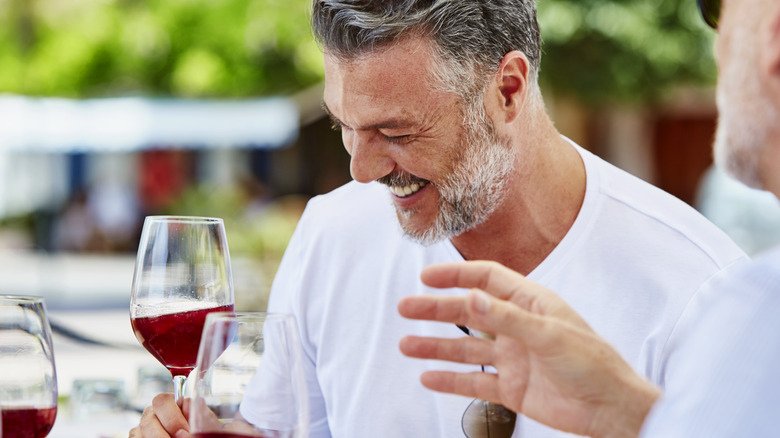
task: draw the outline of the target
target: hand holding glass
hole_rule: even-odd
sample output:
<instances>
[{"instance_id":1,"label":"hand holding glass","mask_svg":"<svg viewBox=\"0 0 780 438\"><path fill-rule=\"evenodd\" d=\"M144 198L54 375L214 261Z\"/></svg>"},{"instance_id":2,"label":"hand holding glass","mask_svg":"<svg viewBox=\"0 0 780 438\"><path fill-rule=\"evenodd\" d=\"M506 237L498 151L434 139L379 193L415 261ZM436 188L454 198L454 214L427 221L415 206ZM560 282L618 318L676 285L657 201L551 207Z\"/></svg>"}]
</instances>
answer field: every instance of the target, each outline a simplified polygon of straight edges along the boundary
<instances>
[{"instance_id":1,"label":"hand holding glass","mask_svg":"<svg viewBox=\"0 0 780 438\"><path fill-rule=\"evenodd\" d=\"M232 311L234 304L231 268L223 221L216 218L158 216L150 216L145 220L139 245L132 288L130 316L133 329L140 343L171 372L174 382L174 394L177 402L181 397L186 377L195 366L200 338L207 313L218 311Z\"/></svg>"},{"instance_id":2,"label":"hand holding glass","mask_svg":"<svg viewBox=\"0 0 780 438\"><path fill-rule=\"evenodd\" d=\"M190 431L194 438L237 438L254 437L277 438L302 438L308 436L308 401L300 347L293 318L289 315L258 313L211 313L207 317L198 357L198 364L194 374L194 394L190 407Z\"/></svg>"}]
</instances>

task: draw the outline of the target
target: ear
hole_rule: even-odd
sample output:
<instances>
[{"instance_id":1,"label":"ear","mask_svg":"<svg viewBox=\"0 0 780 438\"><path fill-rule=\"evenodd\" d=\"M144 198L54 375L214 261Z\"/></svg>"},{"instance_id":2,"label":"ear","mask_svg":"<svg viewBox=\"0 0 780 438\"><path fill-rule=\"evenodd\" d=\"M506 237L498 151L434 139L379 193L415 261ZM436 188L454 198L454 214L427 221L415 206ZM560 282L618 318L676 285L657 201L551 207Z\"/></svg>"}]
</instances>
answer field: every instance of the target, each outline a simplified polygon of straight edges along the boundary
<instances>
[{"instance_id":1,"label":"ear","mask_svg":"<svg viewBox=\"0 0 780 438\"><path fill-rule=\"evenodd\" d=\"M517 51L513 51L506 54L502 60L499 66L496 77L499 102L500 109L503 113L505 122L511 122L521 113L528 97L530 63L526 56L521 52Z\"/></svg>"},{"instance_id":2,"label":"ear","mask_svg":"<svg viewBox=\"0 0 780 438\"><path fill-rule=\"evenodd\" d=\"M772 5L767 12L768 26L764 34L764 38L761 38L760 57L763 70L761 73L766 75L767 85L766 89L772 96L772 100L776 106L780 107L780 2L772 2Z\"/></svg>"}]
</instances>

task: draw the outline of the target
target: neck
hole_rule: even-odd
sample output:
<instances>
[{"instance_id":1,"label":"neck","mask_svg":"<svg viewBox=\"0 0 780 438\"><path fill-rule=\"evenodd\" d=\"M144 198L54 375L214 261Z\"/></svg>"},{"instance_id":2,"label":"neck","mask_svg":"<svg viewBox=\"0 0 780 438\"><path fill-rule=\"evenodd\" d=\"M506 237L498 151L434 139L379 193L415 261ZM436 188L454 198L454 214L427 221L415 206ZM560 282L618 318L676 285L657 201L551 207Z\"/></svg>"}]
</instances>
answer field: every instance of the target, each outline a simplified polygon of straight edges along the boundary
<instances>
[{"instance_id":1,"label":"neck","mask_svg":"<svg viewBox=\"0 0 780 438\"><path fill-rule=\"evenodd\" d=\"M579 154L554 128L546 113L534 122L534 132L515 136L521 141L513 143L516 151L516 168L501 204L487 221L452 239L453 243L466 260L494 260L526 276L537 267L561 241L573 224L579 212L585 194L585 169Z\"/></svg>"}]
</instances>

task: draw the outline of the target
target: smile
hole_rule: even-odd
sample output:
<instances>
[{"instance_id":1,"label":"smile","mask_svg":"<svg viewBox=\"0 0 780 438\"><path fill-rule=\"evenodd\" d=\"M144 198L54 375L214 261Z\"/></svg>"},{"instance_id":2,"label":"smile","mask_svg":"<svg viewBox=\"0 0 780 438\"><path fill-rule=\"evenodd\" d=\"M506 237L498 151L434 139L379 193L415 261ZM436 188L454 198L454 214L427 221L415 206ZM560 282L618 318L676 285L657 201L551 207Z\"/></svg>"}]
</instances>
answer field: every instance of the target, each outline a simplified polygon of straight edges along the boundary
<instances>
[{"instance_id":1,"label":"smile","mask_svg":"<svg viewBox=\"0 0 780 438\"><path fill-rule=\"evenodd\" d=\"M424 182L418 182L420 183L415 183L405 186L389 186L390 190L397 196L403 198L411 195L417 192L427 184Z\"/></svg>"}]
</instances>

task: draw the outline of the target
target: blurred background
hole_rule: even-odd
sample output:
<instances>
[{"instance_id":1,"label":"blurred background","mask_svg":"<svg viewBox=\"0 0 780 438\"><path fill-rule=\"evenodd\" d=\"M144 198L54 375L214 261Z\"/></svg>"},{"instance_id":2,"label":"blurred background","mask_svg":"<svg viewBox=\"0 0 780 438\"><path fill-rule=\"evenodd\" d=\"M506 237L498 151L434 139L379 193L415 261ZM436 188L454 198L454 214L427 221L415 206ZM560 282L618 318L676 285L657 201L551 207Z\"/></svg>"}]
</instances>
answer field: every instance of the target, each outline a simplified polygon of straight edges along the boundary
<instances>
[{"instance_id":1,"label":"blurred background","mask_svg":"<svg viewBox=\"0 0 780 438\"><path fill-rule=\"evenodd\" d=\"M128 307L134 260L144 216L155 214L219 216L225 220L233 264L237 309L264 310L272 277L307 199L349 182L348 157L320 106L323 76L321 55L308 30L308 0L0 0L0 292L46 296L55 333L55 346L63 405L52 436L126 436L126 427L137 420L137 413L121 408L145 406L168 379L166 370L136 343L129 325ZM538 14L544 40L541 83L549 111L561 132L596 154L692 204L732 236L751 255L780 241L780 208L773 196L748 189L712 169L711 146L716 126L714 32L702 23L693 0L538 0ZM108 400L119 400L114 417L104 425L88 414Z\"/></svg>"}]
</instances>

